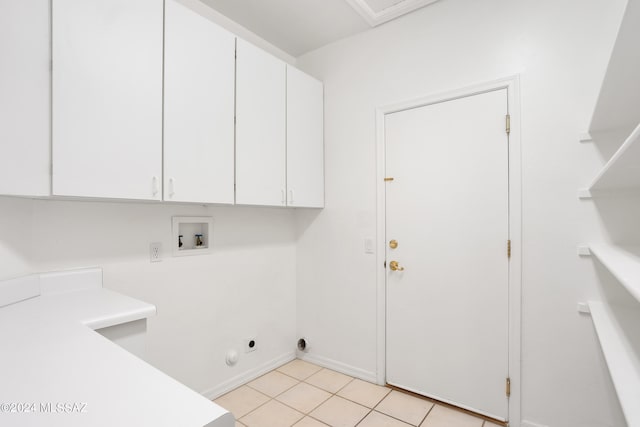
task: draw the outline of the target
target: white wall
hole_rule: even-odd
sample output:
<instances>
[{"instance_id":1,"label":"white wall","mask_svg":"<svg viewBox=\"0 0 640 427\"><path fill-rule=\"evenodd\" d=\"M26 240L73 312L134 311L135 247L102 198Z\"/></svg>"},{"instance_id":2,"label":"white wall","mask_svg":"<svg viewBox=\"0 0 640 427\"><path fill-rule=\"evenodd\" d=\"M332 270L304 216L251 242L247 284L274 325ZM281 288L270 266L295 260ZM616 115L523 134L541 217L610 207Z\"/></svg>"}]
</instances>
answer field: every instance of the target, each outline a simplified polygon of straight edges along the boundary
<instances>
[{"instance_id":1,"label":"white wall","mask_svg":"<svg viewBox=\"0 0 640 427\"><path fill-rule=\"evenodd\" d=\"M34 272L91 266L103 266L105 287L156 305L157 315L149 320L147 361L195 390L213 397L238 376L254 373L266 364L293 357L295 346L295 240L293 212L283 209L96 202L29 200L0 198L0 253L2 277ZM170 257L172 215L197 216L212 216L214 221L213 248L211 254L189 257ZM163 242L163 261L156 263L149 263L149 242ZM233 348L240 352L240 362L232 369L225 364L226 351ZM244 338L257 336L258 350L248 354L243 353Z\"/></svg>"},{"instance_id":2,"label":"white wall","mask_svg":"<svg viewBox=\"0 0 640 427\"><path fill-rule=\"evenodd\" d=\"M197 0L175 0L211 20L232 33L245 40L255 45L286 62L295 66L296 59L285 51L268 42L264 39L212 8Z\"/></svg>"},{"instance_id":3,"label":"white wall","mask_svg":"<svg viewBox=\"0 0 640 427\"><path fill-rule=\"evenodd\" d=\"M26 199L17 199L0 197L0 280L6 279L28 274L31 272L30 263L30 254L32 230L31 231L33 208L33 201Z\"/></svg>"},{"instance_id":4,"label":"white wall","mask_svg":"<svg viewBox=\"0 0 640 427\"><path fill-rule=\"evenodd\" d=\"M0 280L33 272L92 266L103 267L106 287L157 305L159 314L148 323L148 361L185 384L212 397L235 383L264 369L270 363L277 363L293 356L295 347L295 230L293 213L289 210L148 204L34 200L0 197ZM211 254L194 257L171 258L169 249L172 215L210 215L214 217L214 247ZM237 35L291 64L295 64L296 59L197 0L177 0ZM149 242L161 241L165 247L164 261L152 265L149 261ZM225 365L225 354L230 348L240 351L240 362L231 369ZM243 353L244 339L257 336L258 350L249 354Z\"/></svg>"},{"instance_id":5,"label":"white wall","mask_svg":"<svg viewBox=\"0 0 640 427\"><path fill-rule=\"evenodd\" d=\"M443 0L417 12L367 32L327 46L298 58L298 66L325 82L325 106L326 208L320 213L298 212L298 334L307 336L312 344L309 356L371 376L376 371L376 281L375 256L364 254L363 238L375 235L376 209L375 108L515 74L521 75L523 178L523 268L522 419L553 427L624 426L589 317L576 313L576 302L598 297L602 291L591 260L576 257L576 245L604 233L593 204L576 199L577 189L586 186L604 161L593 146L578 143L578 135L586 131L624 7L624 0L607 1L553 0Z\"/></svg>"}]
</instances>

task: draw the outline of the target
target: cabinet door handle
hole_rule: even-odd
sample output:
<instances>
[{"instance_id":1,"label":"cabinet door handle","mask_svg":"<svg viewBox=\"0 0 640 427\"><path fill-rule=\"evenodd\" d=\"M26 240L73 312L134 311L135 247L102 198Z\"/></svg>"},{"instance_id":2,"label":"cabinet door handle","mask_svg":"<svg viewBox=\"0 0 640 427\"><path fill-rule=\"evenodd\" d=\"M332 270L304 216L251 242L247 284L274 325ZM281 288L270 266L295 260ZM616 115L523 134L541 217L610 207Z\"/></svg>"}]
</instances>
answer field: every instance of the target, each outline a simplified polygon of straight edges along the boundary
<instances>
[{"instance_id":1,"label":"cabinet door handle","mask_svg":"<svg viewBox=\"0 0 640 427\"><path fill-rule=\"evenodd\" d=\"M174 190L175 184L175 179L172 177L170 177L169 180L169 197L173 197L175 193L175 188Z\"/></svg>"},{"instance_id":2,"label":"cabinet door handle","mask_svg":"<svg viewBox=\"0 0 640 427\"><path fill-rule=\"evenodd\" d=\"M289 189L289 194L290 196L289 201L292 205L294 202L294 191L293 189Z\"/></svg>"},{"instance_id":3,"label":"cabinet door handle","mask_svg":"<svg viewBox=\"0 0 640 427\"><path fill-rule=\"evenodd\" d=\"M158 185L158 178L157 176L153 176L152 179L152 194L153 196L157 195L159 190Z\"/></svg>"},{"instance_id":4,"label":"cabinet door handle","mask_svg":"<svg viewBox=\"0 0 640 427\"><path fill-rule=\"evenodd\" d=\"M285 189L281 189L281 202L283 205L286 204L286 194Z\"/></svg>"}]
</instances>

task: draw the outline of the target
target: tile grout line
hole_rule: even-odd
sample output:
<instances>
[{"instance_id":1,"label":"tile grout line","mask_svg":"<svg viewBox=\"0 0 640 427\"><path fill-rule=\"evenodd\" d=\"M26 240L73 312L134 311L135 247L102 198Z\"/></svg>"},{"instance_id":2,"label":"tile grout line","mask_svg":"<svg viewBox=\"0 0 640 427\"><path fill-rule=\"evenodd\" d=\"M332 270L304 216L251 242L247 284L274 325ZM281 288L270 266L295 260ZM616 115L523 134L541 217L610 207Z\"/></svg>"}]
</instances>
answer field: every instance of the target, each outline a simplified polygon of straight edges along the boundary
<instances>
[{"instance_id":1,"label":"tile grout line","mask_svg":"<svg viewBox=\"0 0 640 427\"><path fill-rule=\"evenodd\" d=\"M354 427L356 427L362 423L374 410L375 409L371 408L364 417L355 424Z\"/></svg>"},{"instance_id":2,"label":"tile grout line","mask_svg":"<svg viewBox=\"0 0 640 427\"><path fill-rule=\"evenodd\" d=\"M276 399L279 395L280 396L285 393L302 382L298 380L298 383L278 394L274 398L250 386L249 383L243 385L268 397L269 399L268 401L260 405L246 414L239 418L243 418L258 410L260 408L273 401L289 408L303 415L300 419L296 420L296 423L303 419L307 414L299 410L288 405L287 404ZM236 421L241 422L237 418Z\"/></svg>"},{"instance_id":3,"label":"tile grout line","mask_svg":"<svg viewBox=\"0 0 640 427\"><path fill-rule=\"evenodd\" d=\"M296 421L296 423L303 419L308 414L298 410L290 406L285 403L278 400L276 398L298 385L304 382L309 385L309 384L304 381L280 371L279 368L280 368L292 362L288 362L262 375L255 379L240 386L231 391L233 391L245 386L269 398L270 399L253 409L239 418L235 418L235 414L234 417L235 421L240 422L240 419L245 417L251 414L264 406L270 402L274 400L279 403L299 413L303 413L303 417ZM273 397L265 393L250 385L251 382L263 377L272 372L277 372L288 377L297 381L297 383L290 387ZM308 376L304 378L307 379L314 375L322 370L322 368ZM327 400L325 400L317 406L319 406Z\"/></svg>"},{"instance_id":4,"label":"tile grout line","mask_svg":"<svg viewBox=\"0 0 640 427\"><path fill-rule=\"evenodd\" d=\"M330 393L330 396L307 413L305 415L321 423L326 425L327 424L309 414L318 408L329 400L333 397L341 398L349 402L356 404L365 408L369 410L365 416L357 422L354 426L355 427L361 423L373 410L373 409L354 401L342 396L339 396L338 393L344 389L356 379L355 377L347 376L347 377L351 378L346 384L333 393L323 389L315 385L309 383L305 380L301 381L307 385L317 388L326 392ZM328 370L332 372L338 372L327 368L323 368L306 378L309 379L314 375L324 370Z\"/></svg>"},{"instance_id":5,"label":"tile grout line","mask_svg":"<svg viewBox=\"0 0 640 427\"><path fill-rule=\"evenodd\" d=\"M309 376L304 380L298 380L302 383L326 392L331 395L304 415L313 419L326 425L327 424L309 414L333 397L337 397L368 409L368 411L363 418L358 421L353 427L356 427L375 410L375 408L394 390L390 389L371 409L367 406L343 396L337 394L344 389L350 384L356 380L356 377L347 376L352 378L343 386L335 392L331 392L308 382L306 380L323 370L327 370L333 372L338 372L327 368L322 368ZM277 401L288 407L300 412L300 411L290 406L283 402ZM394 417L390 417L400 421L405 422ZM388 415L378 411L374 411L386 415Z\"/></svg>"},{"instance_id":6,"label":"tile grout line","mask_svg":"<svg viewBox=\"0 0 640 427\"><path fill-rule=\"evenodd\" d=\"M436 406L437 404L434 402L432 402L432 406L431 407L427 412L427 413L422 420L418 425L419 426L421 426L425 421L431 413Z\"/></svg>"},{"instance_id":7,"label":"tile grout line","mask_svg":"<svg viewBox=\"0 0 640 427\"><path fill-rule=\"evenodd\" d=\"M244 418L270 402L275 401L303 415L303 417L297 420L296 423L308 416L319 422L326 425L325 423L311 416L310 413L326 402L332 397L336 396L369 409L365 406L358 403L342 397L336 394L343 389L355 379L353 377L342 387L334 393L332 393L317 386L308 383L304 380L299 380L279 371L278 372L290 378L295 379L297 383L273 397L272 397L253 387L249 383L243 384L251 389L260 393L269 398L267 402L263 403L240 418ZM328 398L324 400L307 412L304 412L289 405L277 399L280 396L298 385L302 383L328 393L331 395ZM322 370L322 368L313 374L307 377L307 379L314 375ZM278 371L275 369L263 375L264 376L271 372ZM374 409L370 409L371 412ZM358 423L362 421L361 419ZM242 421L237 420L238 422ZM241 386L237 388L243 387Z\"/></svg>"},{"instance_id":8,"label":"tile grout line","mask_svg":"<svg viewBox=\"0 0 640 427\"><path fill-rule=\"evenodd\" d=\"M398 391L388 387L384 387L390 390L381 400L376 403L368 415L372 412L375 412L393 419L408 425L415 427L419 427L425 420L435 406L435 402L431 402L429 399L424 399L432 404L431 408L427 412L427 413L417 425L411 423L401 419L395 416L382 411L376 408L394 391Z\"/></svg>"},{"instance_id":9,"label":"tile grout line","mask_svg":"<svg viewBox=\"0 0 640 427\"><path fill-rule=\"evenodd\" d=\"M366 409L366 413L354 426L358 426L368 417L374 412L381 414L408 425L413 425L401 419L376 409L394 390L411 397L413 393L405 393L401 390L395 390L394 388L381 386L389 391L376 403L370 407L338 394L354 382L358 378L346 375L328 368L321 367L310 375L304 377L303 380L278 370L287 364L284 364L268 372L257 378L256 380L273 372L276 372L296 381L296 383L280 392L273 397L252 386L248 382L235 389L237 389L245 385L250 389L263 395L269 399L241 417L242 418L246 417L273 401L282 405L302 415L303 416L294 422L298 423L307 417L324 425L327 424L310 414L335 396L346 401L357 405ZM304 384L329 394L328 397L307 411L297 409L277 399L300 384ZM316 385L307 382L310 378L324 370L340 374L345 376L350 379L334 392L332 392ZM432 404L424 417L415 427L422 425L427 419L437 404L438 403L421 396L420 398ZM487 427L487 420L480 418L482 422L481 427ZM243 421L237 420L239 422L244 425ZM378 386L376 384L367 382L367 383Z\"/></svg>"},{"instance_id":10,"label":"tile grout line","mask_svg":"<svg viewBox=\"0 0 640 427\"><path fill-rule=\"evenodd\" d=\"M335 395L336 395L350 384L356 379L353 377L347 376L350 378L351 378L346 384L337 390L334 394Z\"/></svg>"},{"instance_id":11,"label":"tile grout line","mask_svg":"<svg viewBox=\"0 0 640 427\"><path fill-rule=\"evenodd\" d=\"M353 427L356 427L362 423L372 412L376 412L381 414L384 415L388 415L381 412L375 410L375 409L382 401L386 399L386 397L390 394L392 390L390 390L374 405L373 406L373 407L369 409L369 412ZM350 399L344 398L347 400L351 401ZM390 417L394 419L396 418L392 417ZM403 421L398 419L398 421ZM356 403L358 402L353 402ZM363 406L365 405L360 405Z\"/></svg>"},{"instance_id":12,"label":"tile grout line","mask_svg":"<svg viewBox=\"0 0 640 427\"><path fill-rule=\"evenodd\" d=\"M303 414L303 418L306 416L310 416L310 413L316 409L323 404L333 396L330 396L314 407L308 412L304 412L291 406L284 402L280 401L275 398L272 399L275 400L279 403L298 412Z\"/></svg>"},{"instance_id":13,"label":"tile grout line","mask_svg":"<svg viewBox=\"0 0 640 427\"><path fill-rule=\"evenodd\" d=\"M411 423L401 419L389 414L374 409L373 408L372 411L393 419L407 425L414 427L418 427L423 423L426 416L423 419L418 425L411 424Z\"/></svg>"},{"instance_id":14,"label":"tile grout line","mask_svg":"<svg viewBox=\"0 0 640 427\"><path fill-rule=\"evenodd\" d=\"M341 391L354 381L355 381L355 377L348 377L352 378L343 386L333 393L331 395L328 399L323 402L324 403L333 397L341 398L349 402L356 404L365 408L369 410L366 415L361 418L353 427L357 427L373 410L373 408L368 408L367 406L359 404L359 403L351 400L342 396L337 395ZM307 384L312 386L314 385L304 382ZM324 422L317 420L324 424ZM311 417L315 420L316 418ZM327 367L323 369L328 369ZM337 371L329 370L335 372ZM318 407L322 405L321 403Z\"/></svg>"},{"instance_id":15,"label":"tile grout line","mask_svg":"<svg viewBox=\"0 0 640 427\"><path fill-rule=\"evenodd\" d=\"M298 380L298 382L290 387L287 388L274 396L273 397L256 388L255 386L251 386L250 383L243 384L246 386L270 398L270 399L274 399L279 396L290 390L302 382Z\"/></svg>"},{"instance_id":16,"label":"tile grout line","mask_svg":"<svg viewBox=\"0 0 640 427\"><path fill-rule=\"evenodd\" d=\"M485 422L493 423L498 423L498 426L508 427L508 422L504 422L457 406L437 399L432 398L407 390L394 386L387 385L387 387L394 391L426 401L431 402L432 404L447 408L459 413L465 414L477 419L483 421L483 426Z\"/></svg>"},{"instance_id":17,"label":"tile grout line","mask_svg":"<svg viewBox=\"0 0 640 427\"><path fill-rule=\"evenodd\" d=\"M234 417L235 421L240 421L240 418L243 418L254 412L260 408L264 406L272 400L269 396L266 397L269 397L269 400L268 400L262 404L259 405L255 408L247 413L243 415L239 418L236 418L234 414Z\"/></svg>"},{"instance_id":18,"label":"tile grout line","mask_svg":"<svg viewBox=\"0 0 640 427\"><path fill-rule=\"evenodd\" d=\"M282 374L301 382L303 382L307 380L309 378L322 370L324 368L322 368L310 375L305 377L304 379L300 379L286 373L279 370L281 367L286 365L286 364L279 367L270 372L276 371Z\"/></svg>"},{"instance_id":19,"label":"tile grout line","mask_svg":"<svg viewBox=\"0 0 640 427\"><path fill-rule=\"evenodd\" d=\"M256 379L260 378L272 372L277 372L297 381L297 383L291 387L288 388L274 397L272 397L249 385L251 381L239 386L224 395L226 395L244 386L245 386L267 397L267 401L259 405L250 411L238 418L232 413L235 422L239 422L243 425L245 424L239 419L246 417L264 406L273 400L299 413L303 414L302 418L301 418L295 422L297 423L307 416L317 420L308 414L298 410L276 399L276 397L280 396L294 387L304 382L306 384L327 392L327 391L306 382L305 380L326 368L319 367L319 369L310 375L306 376L304 380L301 380L285 373L279 370L282 367L292 362L288 362L260 376ZM312 411L324 403L334 395L331 396L312 409Z\"/></svg>"},{"instance_id":20,"label":"tile grout line","mask_svg":"<svg viewBox=\"0 0 640 427\"><path fill-rule=\"evenodd\" d=\"M326 426L327 426L331 427L329 425L322 421L309 414L306 414L305 417L308 417Z\"/></svg>"}]
</instances>

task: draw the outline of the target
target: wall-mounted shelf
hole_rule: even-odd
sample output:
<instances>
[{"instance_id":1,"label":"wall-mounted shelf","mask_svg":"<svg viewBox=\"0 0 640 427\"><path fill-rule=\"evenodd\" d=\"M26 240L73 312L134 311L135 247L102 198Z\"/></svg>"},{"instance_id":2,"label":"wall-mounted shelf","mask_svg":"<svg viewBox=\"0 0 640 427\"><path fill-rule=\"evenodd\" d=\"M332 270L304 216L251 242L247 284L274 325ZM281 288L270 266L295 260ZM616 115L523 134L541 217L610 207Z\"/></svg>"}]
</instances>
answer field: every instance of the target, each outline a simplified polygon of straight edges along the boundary
<instances>
[{"instance_id":1,"label":"wall-mounted shelf","mask_svg":"<svg viewBox=\"0 0 640 427\"><path fill-rule=\"evenodd\" d=\"M211 247L212 241L213 221L211 217L172 217L172 252L174 256L198 255L208 253Z\"/></svg>"},{"instance_id":2,"label":"wall-mounted shelf","mask_svg":"<svg viewBox=\"0 0 640 427\"><path fill-rule=\"evenodd\" d=\"M614 143L618 149L600 171L588 188L578 190L579 198L590 198L602 192L640 190L640 99L640 50L637 45L640 38L640 0L628 0L587 134L581 135L580 140L607 143L607 153ZM631 308L599 302L588 302L593 321L620 404L629 427L640 427L640 328L640 258L638 248L626 248L605 244L589 245L590 251L612 274L632 296L629 302ZM636 220L627 227L638 227ZM617 210L626 209L618 203Z\"/></svg>"},{"instance_id":3,"label":"wall-mounted shelf","mask_svg":"<svg viewBox=\"0 0 640 427\"><path fill-rule=\"evenodd\" d=\"M589 248L591 252L636 299L640 303L640 256L636 255L640 253L640 248L633 248L625 249L616 246L603 244L592 244Z\"/></svg>"},{"instance_id":4,"label":"wall-mounted shelf","mask_svg":"<svg viewBox=\"0 0 640 427\"><path fill-rule=\"evenodd\" d=\"M628 425L632 427L640 426L640 406L637 401L640 394L640 336L640 311L617 306L614 311L613 307L601 302L588 302L594 324L618 398Z\"/></svg>"},{"instance_id":5,"label":"wall-mounted shelf","mask_svg":"<svg viewBox=\"0 0 640 427\"><path fill-rule=\"evenodd\" d=\"M606 164L598 175L594 180L589 189L591 192L600 190L623 189L640 189L640 125L638 125L618 150Z\"/></svg>"},{"instance_id":6,"label":"wall-mounted shelf","mask_svg":"<svg viewBox=\"0 0 640 427\"><path fill-rule=\"evenodd\" d=\"M602 191L640 189L640 170L637 166L640 160L640 81L637 77L640 73L640 51L637 47L637 42L640 38L640 0L629 0L624 13L591 120L588 132L581 136L581 141L590 141L594 137L602 137L606 140L621 144L618 150L605 165L588 188L579 191L579 198L590 198ZM625 135L630 135L624 140Z\"/></svg>"},{"instance_id":7,"label":"wall-mounted shelf","mask_svg":"<svg viewBox=\"0 0 640 427\"><path fill-rule=\"evenodd\" d=\"M638 40L640 40L640 2L636 0L629 0L624 15L611 56L592 118L589 130L591 135L612 130L624 130L628 134L640 121L640 73L640 49L638 49Z\"/></svg>"}]
</instances>

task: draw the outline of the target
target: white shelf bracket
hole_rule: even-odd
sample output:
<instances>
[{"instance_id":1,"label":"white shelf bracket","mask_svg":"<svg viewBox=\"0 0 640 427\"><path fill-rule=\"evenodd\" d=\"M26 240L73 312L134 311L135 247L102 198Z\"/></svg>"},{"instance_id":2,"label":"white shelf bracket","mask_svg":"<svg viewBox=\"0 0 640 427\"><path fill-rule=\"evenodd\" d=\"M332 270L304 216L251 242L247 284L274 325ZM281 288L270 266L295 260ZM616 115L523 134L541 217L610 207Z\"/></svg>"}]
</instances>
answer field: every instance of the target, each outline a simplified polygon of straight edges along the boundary
<instances>
[{"instance_id":1,"label":"white shelf bracket","mask_svg":"<svg viewBox=\"0 0 640 427\"><path fill-rule=\"evenodd\" d=\"M591 191L588 189L582 189L578 190L578 198L581 199L591 199L592 197Z\"/></svg>"},{"instance_id":2,"label":"white shelf bracket","mask_svg":"<svg viewBox=\"0 0 640 427\"><path fill-rule=\"evenodd\" d=\"M582 143L586 143L594 141L590 133L586 132L579 135L579 142Z\"/></svg>"},{"instance_id":3,"label":"white shelf bracket","mask_svg":"<svg viewBox=\"0 0 640 427\"><path fill-rule=\"evenodd\" d=\"M591 311L589 307L588 303L584 302L578 302L577 307L577 311L582 314L591 314Z\"/></svg>"},{"instance_id":4,"label":"white shelf bracket","mask_svg":"<svg viewBox=\"0 0 640 427\"><path fill-rule=\"evenodd\" d=\"M584 245L579 245L577 248L577 252L578 256L591 256L591 252L588 246Z\"/></svg>"}]
</instances>

